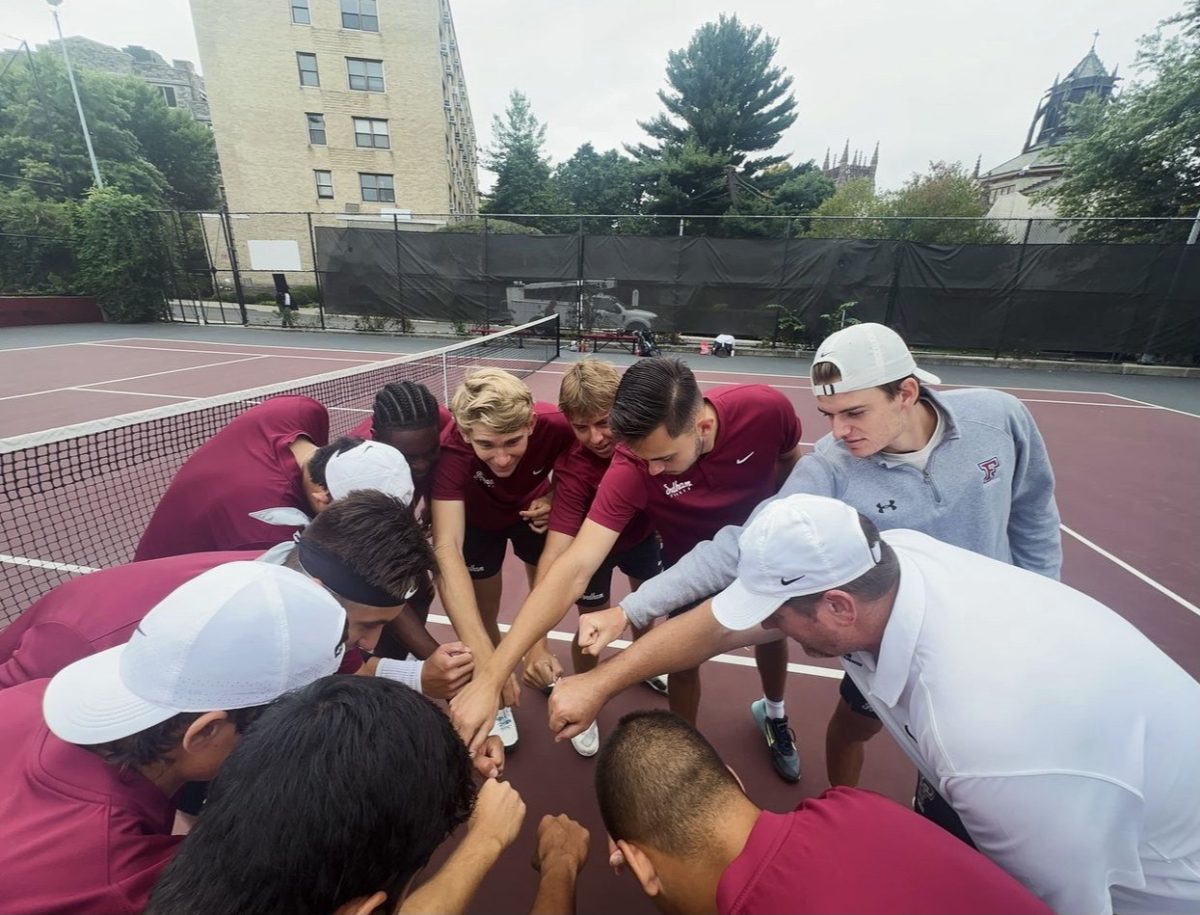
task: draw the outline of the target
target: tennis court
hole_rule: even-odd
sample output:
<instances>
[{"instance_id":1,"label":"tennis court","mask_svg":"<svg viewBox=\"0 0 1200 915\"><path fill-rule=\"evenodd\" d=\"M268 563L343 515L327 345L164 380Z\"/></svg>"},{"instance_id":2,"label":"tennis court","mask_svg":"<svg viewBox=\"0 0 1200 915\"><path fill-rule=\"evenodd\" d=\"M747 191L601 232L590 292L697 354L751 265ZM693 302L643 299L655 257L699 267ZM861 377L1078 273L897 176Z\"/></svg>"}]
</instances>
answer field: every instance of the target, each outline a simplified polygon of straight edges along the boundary
<instances>
[{"instance_id":1,"label":"tennis court","mask_svg":"<svg viewBox=\"0 0 1200 915\"><path fill-rule=\"evenodd\" d=\"M169 332L115 337L108 330L80 340L81 328L64 329L58 343L45 327L33 343L9 342L0 351L0 467L4 474L0 506L5 515L0 557L0 626L47 588L73 574L127 559L163 486L193 448L272 385L309 392L329 405L334 435L358 423L389 370L425 382L440 399L473 364L496 364L523 374L537 398L554 402L568 352L555 361L555 341L534 334L488 343L470 340L447 352L395 362L398 352L428 341L290 336L174 326ZM1028 404L1044 435L1058 478L1058 499L1063 521L1064 580L1123 613L1192 675L1200 678L1200 569L1194 557L1200 507L1200 380L1127 378L1113 375L1028 373L932 366L949 386L970 383L1005 388ZM606 848L591 789L592 764L565 745L555 746L545 725L545 698L526 689L517 713L522 743L509 762L508 777L526 798L528 813L523 835L485 882L474 904L475 912L521 911L532 901L536 878L528 864L541 814L567 812L593 830L592 858L579 883L579 912L652 911L630 876L615 879L605 866ZM781 811L824 789L824 726L835 699L840 670L834 663L809 659L793 645L788 704L806 774L798 786L785 785L773 772L747 708L760 691L751 651L725 656L705 666L701 728L739 773L757 804ZM690 358L704 388L750 383L771 384L791 399L804 423L804 442L810 445L826 431L808 384L806 360ZM905 802L911 795L915 772L885 732L869 748L863 785ZM640 686L618 697L601 716L601 734L630 709L667 703ZM523 571L511 557L505 574L505 621L517 610L525 590ZM110 420L150 408L167 411L152 423ZM574 631L573 610L556 637L566 641ZM1070 658L1064 658L1062 678L1071 677ZM1046 701L1053 701L1056 684L1047 683ZM449 629L438 623L434 634L449 638Z\"/></svg>"}]
</instances>

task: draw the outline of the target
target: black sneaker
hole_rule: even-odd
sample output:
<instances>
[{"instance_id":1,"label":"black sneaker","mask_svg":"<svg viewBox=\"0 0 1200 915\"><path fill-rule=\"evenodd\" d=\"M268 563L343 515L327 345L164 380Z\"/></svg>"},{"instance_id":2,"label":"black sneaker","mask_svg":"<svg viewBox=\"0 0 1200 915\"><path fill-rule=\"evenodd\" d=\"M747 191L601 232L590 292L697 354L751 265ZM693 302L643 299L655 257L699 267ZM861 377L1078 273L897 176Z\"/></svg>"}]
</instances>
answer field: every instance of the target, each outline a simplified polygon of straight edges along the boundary
<instances>
[{"instance_id":1,"label":"black sneaker","mask_svg":"<svg viewBox=\"0 0 1200 915\"><path fill-rule=\"evenodd\" d=\"M765 699L759 699L752 703L751 712L766 740L774 769L781 778L792 783L799 782L801 775L800 761L796 750L794 733L788 725L788 718L771 718L766 715Z\"/></svg>"}]
</instances>

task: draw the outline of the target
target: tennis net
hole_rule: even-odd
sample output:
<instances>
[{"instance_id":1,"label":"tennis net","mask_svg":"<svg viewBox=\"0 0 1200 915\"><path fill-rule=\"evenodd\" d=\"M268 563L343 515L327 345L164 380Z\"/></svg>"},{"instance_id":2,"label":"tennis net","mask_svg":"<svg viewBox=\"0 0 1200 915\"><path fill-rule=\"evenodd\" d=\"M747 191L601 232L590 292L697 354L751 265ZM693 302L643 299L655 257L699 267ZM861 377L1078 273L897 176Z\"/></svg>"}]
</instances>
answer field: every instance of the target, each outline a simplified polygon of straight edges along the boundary
<instances>
[{"instance_id":1,"label":"tennis net","mask_svg":"<svg viewBox=\"0 0 1200 915\"><path fill-rule=\"evenodd\" d=\"M525 325L428 351L307 378L6 439L0 439L0 629L42 594L76 574L130 561L139 539L165 489L180 466L201 445L243 411L269 397L284 394L303 394L318 400L329 409L331 438L346 433L370 413L376 391L389 382L409 380L425 384L440 402L446 403L469 369L485 366L502 368L524 378L559 356L559 317L554 315Z\"/></svg>"}]
</instances>

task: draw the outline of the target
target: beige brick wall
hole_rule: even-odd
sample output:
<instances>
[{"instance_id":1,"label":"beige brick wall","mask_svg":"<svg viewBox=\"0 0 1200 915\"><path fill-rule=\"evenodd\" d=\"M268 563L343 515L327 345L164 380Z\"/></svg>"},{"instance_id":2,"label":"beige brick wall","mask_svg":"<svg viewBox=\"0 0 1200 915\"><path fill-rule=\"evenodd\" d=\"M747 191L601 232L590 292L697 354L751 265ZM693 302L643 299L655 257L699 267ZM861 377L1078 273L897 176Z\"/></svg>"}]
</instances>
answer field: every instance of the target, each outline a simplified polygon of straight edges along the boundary
<instances>
[{"instance_id":1,"label":"beige brick wall","mask_svg":"<svg viewBox=\"0 0 1200 915\"><path fill-rule=\"evenodd\" d=\"M235 212L302 211L343 214L350 203L367 215L392 206L419 214L472 213L478 209L476 142L447 0L378 0L379 33L341 29L339 0L309 0L311 25L293 24L289 0L190 0L229 209ZM346 57L383 60L386 92L353 91L348 88ZM392 148L384 150L356 148L352 117L386 118ZM396 203L362 202L358 172L393 174ZM321 87L300 87L296 52L316 53ZM310 146L306 118L308 112L324 114L327 133L326 146ZM318 169L332 171L334 200L318 200L313 172Z\"/></svg>"}]
</instances>

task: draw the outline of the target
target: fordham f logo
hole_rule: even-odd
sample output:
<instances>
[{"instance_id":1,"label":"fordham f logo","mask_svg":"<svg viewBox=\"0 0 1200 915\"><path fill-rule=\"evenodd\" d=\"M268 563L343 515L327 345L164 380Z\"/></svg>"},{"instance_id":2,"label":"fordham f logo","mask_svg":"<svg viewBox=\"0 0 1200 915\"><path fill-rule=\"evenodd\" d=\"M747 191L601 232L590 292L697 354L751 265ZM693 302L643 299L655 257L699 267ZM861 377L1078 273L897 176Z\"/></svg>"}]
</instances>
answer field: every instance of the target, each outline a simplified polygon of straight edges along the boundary
<instances>
[{"instance_id":1,"label":"fordham f logo","mask_svg":"<svg viewBox=\"0 0 1200 915\"><path fill-rule=\"evenodd\" d=\"M997 457L993 457L978 464L978 466L984 473L983 483L991 482L996 476L997 471L999 467L999 461Z\"/></svg>"}]
</instances>

